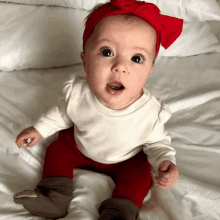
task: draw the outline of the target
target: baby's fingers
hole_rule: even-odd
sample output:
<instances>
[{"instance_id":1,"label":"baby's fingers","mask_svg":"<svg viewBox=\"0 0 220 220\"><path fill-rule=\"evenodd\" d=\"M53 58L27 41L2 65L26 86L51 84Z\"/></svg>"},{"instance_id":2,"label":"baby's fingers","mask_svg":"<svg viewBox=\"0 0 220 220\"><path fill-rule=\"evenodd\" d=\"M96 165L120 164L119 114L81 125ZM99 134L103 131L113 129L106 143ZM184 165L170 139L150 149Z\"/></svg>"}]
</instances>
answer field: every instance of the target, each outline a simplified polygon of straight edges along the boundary
<instances>
[{"instance_id":1,"label":"baby's fingers","mask_svg":"<svg viewBox=\"0 0 220 220\"><path fill-rule=\"evenodd\" d=\"M17 137L16 142L15 142L19 148L21 148L23 144L27 143L28 138Z\"/></svg>"},{"instance_id":2,"label":"baby's fingers","mask_svg":"<svg viewBox=\"0 0 220 220\"><path fill-rule=\"evenodd\" d=\"M161 188L166 188L164 187L168 188L171 187L172 183L172 179L165 178L157 176L155 179L157 182L156 181L156 186L157 186Z\"/></svg>"},{"instance_id":3,"label":"baby's fingers","mask_svg":"<svg viewBox=\"0 0 220 220\"><path fill-rule=\"evenodd\" d=\"M27 144L29 142L28 139L31 139L29 134L21 133L17 136L16 143L19 148L21 148L23 144Z\"/></svg>"},{"instance_id":4,"label":"baby's fingers","mask_svg":"<svg viewBox=\"0 0 220 220\"><path fill-rule=\"evenodd\" d=\"M172 183L168 183L158 182L157 181L156 186L163 189L168 189L169 188L174 184Z\"/></svg>"},{"instance_id":5,"label":"baby's fingers","mask_svg":"<svg viewBox=\"0 0 220 220\"><path fill-rule=\"evenodd\" d=\"M155 178L157 182L160 182L167 183L171 182L171 179L169 178L165 178L160 176L156 176Z\"/></svg>"},{"instance_id":6,"label":"baby's fingers","mask_svg":"<svg viewBox=\"0 0 220 220\"><path fill-rule=\"evenodd\" d=\"M31 147L35 145L40 139L41 138L41 134L32 126L30 127L29 127L23 130L17 137L16 142L19 148L21 148L23 144L26 144L26 147Z\"/></svg>"},{"instance_id":7,"label":"baby's fingers","mask_svg":"<svg viewBox=\"0 0 220 220\"><path fill-rule=\"evenodd\" d=\"M26 147L32 147L38 142L37 138L34 138L29 141L28 142L26 145Z\"/></svg>"},{"instance_id":8,"label":"baby's fingers","mask_svg":"<svg viewBox=\"0 0 220 220\"><path fill-rule=\"evenodd\" d=\"M32 139L28 138L27 139L23 139L16 141L17 146L20 148L21 148L23 144L26 144L26 147L30 147L34 146L37 141L36 142L35 138Z\"/></svg>"}]
</instances>

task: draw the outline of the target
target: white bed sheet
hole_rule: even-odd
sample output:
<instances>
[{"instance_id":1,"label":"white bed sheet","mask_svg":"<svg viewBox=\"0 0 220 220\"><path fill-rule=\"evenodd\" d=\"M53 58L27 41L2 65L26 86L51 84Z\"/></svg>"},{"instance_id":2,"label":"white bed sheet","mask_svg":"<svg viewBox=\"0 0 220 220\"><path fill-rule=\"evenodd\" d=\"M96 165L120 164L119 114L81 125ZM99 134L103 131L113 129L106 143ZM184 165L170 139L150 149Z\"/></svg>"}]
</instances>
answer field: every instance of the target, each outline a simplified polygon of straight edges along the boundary
<instances>
[{"instance_id":1,"label":"white bed sheet","mask_svg":"<svg viewBox=\"0 0 220 220\"><path fill-rule=\"evenodd\" d=\"M176 184L169 189L164 190L152 187L143 204L141 211L140 219L167 220L220 220L220 176L219 172L220 162L220 92L219 88L220 82L220 53L210 53L189 57L175 58L159 57L156 63L155 70L150 76L146 84L155 96L169 104L173 114L166 127L172 138L172 145L177 151L177 165L180 173L180 177ZM0 220L6 220L10 219L17 220L31 220L44 219L29 214L22 206L13 203L13 194L19 191L27 189L33 189L40 180L46 146L55 139L56 135L46 140L42 140L32 148L18 148L15 143L16 136L20 131L29 126L44 112L56 103L57 99L61 94L61 85L72 73L83 74L82 65L74 65L66 67L58 68L23 70L8 72L0 72L0 196ZM89 171L78 169L74 171L75 196L71 203L68 216L63 219L86 220L97 220L98 216L97 210L100 203L111 195L111 191L114 187L114 183L109 177Z\"/></svg>"}]
</instances>

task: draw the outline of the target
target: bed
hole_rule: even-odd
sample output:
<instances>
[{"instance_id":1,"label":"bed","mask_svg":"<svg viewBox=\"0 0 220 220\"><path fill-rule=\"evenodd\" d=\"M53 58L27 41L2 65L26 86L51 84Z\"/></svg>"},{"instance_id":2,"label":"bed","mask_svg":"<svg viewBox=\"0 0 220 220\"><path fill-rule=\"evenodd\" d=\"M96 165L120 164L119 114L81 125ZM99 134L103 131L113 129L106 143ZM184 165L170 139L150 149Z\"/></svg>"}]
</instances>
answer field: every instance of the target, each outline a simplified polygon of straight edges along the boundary
<instances>
[{"instance_id":1,"label":"bed","mask_svg":"<svg viewBox=\"0 0 220 220\"><path fill-rule=\"evenodd\" d=\"M180 38L167 50L161 48L155 64L155 70L149 77L146 85L158 99L168 104L172 112L172 118L166 123L166 127L172 139L172 145L176 150L177 165L180 175L179 180L169 189L162 189L152 186L143 203L140 214L140 220L220 220L220 214L220 0L185 0L181 1L169 0L149 0L148 2L157 4L163 14L183 18L184 22L183 31ZM107 2L106 0L0 0L0 146L0 220L39 220L44 218L31 215L20 205L13 203L13 194L26 189L33 189L40 180L43 166L45 152L47 145L57 138L57 133L47 139L42 139L32 148L23 147L19 149L15 143L16 136L25 128L32 125L39 117L43 113L55 104L62 93L62 84L73 74L84 75L80 54L82 47L82 36L84 28L84 20L91 8L97 4ZM63 219L86 220L97 220L99 203L110 197L115 184L108 176L90 171L77 169L74 172L74 196L69 208L69 214Z\"/></svg>"}]
</instances>

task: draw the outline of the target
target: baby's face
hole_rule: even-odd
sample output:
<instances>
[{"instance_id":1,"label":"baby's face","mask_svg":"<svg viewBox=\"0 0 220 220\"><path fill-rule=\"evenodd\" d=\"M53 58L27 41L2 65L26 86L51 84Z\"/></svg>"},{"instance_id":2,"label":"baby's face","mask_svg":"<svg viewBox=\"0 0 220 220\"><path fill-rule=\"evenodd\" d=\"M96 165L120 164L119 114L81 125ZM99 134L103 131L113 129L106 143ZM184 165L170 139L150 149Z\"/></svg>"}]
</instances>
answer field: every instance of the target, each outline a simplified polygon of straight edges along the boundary
<instances>
[{"instance_id":1,"label":"baby's face","mask_svg":"<svg viewBox=\"0 0 220 220\"><path fill-rule=\"evenodd\" d=\"M134 17L127 19L121 15L114 16L110 16L104 19L96 25L92 34L85 44L85 52L81 54L88 82L91 88L100 102L105 106L112 109L123 109L130 105L142 96L143 92L143 87L147 78L154 68L153 61L155 56L156 40L156 32L154 28L140 18Z\"/></svg>"}]
</instances>

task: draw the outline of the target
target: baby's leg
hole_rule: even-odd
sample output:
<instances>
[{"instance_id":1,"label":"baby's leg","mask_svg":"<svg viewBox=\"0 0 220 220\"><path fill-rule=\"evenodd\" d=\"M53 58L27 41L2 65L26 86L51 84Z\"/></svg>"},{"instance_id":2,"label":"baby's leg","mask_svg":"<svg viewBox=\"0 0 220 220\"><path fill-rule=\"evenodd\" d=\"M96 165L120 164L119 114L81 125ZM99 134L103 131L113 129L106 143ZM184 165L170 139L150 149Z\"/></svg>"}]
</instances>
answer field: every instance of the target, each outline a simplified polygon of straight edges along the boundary
<instances>
[{"instance_id":1,"label":"baby's leg","mask_svg":"<svg viewBox=\"0 0 220 220\"><path fill-rule=\"evenodd\" d=\"M151 174L150 165L147 160L147 156L142 152L140 152L132 158L126 161L122 162L118 164L114 168L115 178L115 182L116 186L112 194L112 198L106 200L102 202L99 209L100 217L98 220L114 220L118 219L123 220L136 220L139 214L139 210L142 205L142 203L150 188L151 184Z\"/></svg>"},{"instance_id":2,"label":"baby's leg","mask_svg":"<svg viewBox=\"0 0 220 220\"><path fill-rule=\"evenodd\" d=\"M45 160L43 173L42 180L38 184L35 190L29 190L15 194L14 197L14 203L21 204L32 214L48 218L60 218L66 216L68 212L68 207L72 199L73 185L73 169L79 165L80 159L75 148L75 143L73 135L73 128L67 130L61 131L57 140L48 146L45 156Z\"/></svg>"},{"instance_id":3,"label":"baby's leg","mask_svg":"<svg viewBox=\"0 0 220 220\"><path fill-rule=\"evenodd\" d=\"M46 178L41 180L37 186L35 190L27 190L23 192L18 193L14 195L14 202L18 204L22 204L26 210L28 210L31 214L43 217L50 218L58 218L65 217L68 213L68 207L73 197L72 195L73 189L73 180L69 178L65 177L52 177L50 178Z\"/></svg>"}]
</instances>

